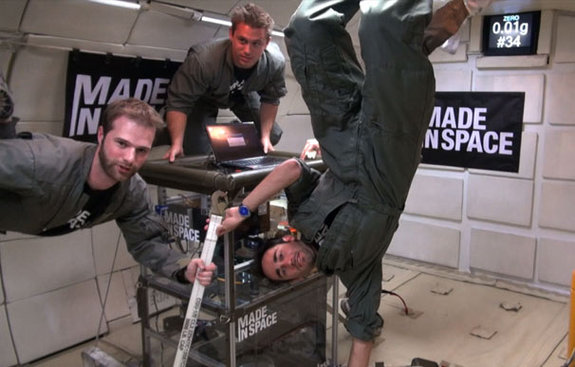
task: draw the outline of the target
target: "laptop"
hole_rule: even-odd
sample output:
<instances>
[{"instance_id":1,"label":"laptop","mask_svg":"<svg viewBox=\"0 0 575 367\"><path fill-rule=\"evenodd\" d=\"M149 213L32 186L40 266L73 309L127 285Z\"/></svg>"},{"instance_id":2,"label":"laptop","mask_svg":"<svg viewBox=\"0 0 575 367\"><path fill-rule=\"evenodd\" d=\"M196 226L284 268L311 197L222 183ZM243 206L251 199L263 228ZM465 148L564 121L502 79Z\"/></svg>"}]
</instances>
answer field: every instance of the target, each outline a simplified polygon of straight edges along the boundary
<instances>
[{"instance_id":1,"label":"laptop","mask_svg":"<svg viewBox=\"0 0 575 367\"><path fill-rule=\"evenodd\" d=\"M269 156L264 153L257 129L253 123L249 122L242 123L223 123L207 125L206 129L209 139L216 161L219 165L234 168L254 170L254 169L271 168L288 159L285 157Z\"/></svg>"}]
</instances>

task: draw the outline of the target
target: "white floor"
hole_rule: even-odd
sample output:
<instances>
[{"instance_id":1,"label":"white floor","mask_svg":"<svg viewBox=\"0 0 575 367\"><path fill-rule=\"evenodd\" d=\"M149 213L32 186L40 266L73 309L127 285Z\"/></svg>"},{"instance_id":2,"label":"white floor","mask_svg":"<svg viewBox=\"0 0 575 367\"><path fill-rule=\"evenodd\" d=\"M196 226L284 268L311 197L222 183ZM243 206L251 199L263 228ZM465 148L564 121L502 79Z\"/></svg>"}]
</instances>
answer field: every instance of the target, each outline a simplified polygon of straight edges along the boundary
<instances>
[{"instance_id":1,"label":"white floor","mask_svg":"<svg viewBox=\"0 0 575 367\"><path fill-rule=\"evenodd\" d=\"M372 357L372 366L377 362L384 362L386 367L395 366L408 366L413 358L418 357L441 363L442 367L559 367L565 364L570 305L568 297L518 287L488 278L472 277L416 263L385 258L384 288L398 293L407 303L409 314L405 315L401 299L388 295L384 296L379 310L385 321L383 333L377 340ZM140 326L127 320L111 327L111 332L99 340L81 345L28 365L36 367L76 367L83 366L81 353L94 345L127 366L137 366L141 358L141 345ZM341 324L338 329L338 363L345 363L351 340ZM331 327L328 331L328 356L331 350ZM343 295L344 290L341 286L338 293ZM328 326L332 324L328 315Z\"/></svg>"}]
</instances>

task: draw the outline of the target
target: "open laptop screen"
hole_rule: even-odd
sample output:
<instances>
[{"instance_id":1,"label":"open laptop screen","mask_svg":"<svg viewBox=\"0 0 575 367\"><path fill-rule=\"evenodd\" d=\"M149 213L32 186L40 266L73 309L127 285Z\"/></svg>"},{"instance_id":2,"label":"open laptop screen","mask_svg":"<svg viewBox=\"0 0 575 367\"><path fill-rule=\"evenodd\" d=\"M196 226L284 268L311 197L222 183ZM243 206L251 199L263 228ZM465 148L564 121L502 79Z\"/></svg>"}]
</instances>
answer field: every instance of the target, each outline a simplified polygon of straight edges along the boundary
<instances>
[{"instance_id":1,"label":"open laptop screen","mask_svg":"<svg viewBox=\"0 0 575 367\"><path fill-rule=\"evenodd\" d=\"M206 128L215 158L219 162L224 162L246 158L262 156L265 155L261 143L256 127L253 123L227 123L225 124L218 124L208 125Z\"/></svg>"}]
</instances>

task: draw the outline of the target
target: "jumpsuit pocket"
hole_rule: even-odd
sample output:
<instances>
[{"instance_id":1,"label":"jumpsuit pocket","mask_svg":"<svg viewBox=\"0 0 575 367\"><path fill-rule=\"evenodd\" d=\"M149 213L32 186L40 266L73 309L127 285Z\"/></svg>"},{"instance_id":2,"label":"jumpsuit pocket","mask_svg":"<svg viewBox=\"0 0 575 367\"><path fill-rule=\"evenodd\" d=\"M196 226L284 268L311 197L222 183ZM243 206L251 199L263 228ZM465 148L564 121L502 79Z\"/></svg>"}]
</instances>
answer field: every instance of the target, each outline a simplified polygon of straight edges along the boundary
<instances>
[{"instance_id":1,"label":"jumpsuit pocket","mask_svg":"<svg viewBox=\"0 0 575 367\"><path fill-rule=\"evenodd\" d=\"M354 240L357 232L360 218L359 213L353 204L345 204L339 211L331 225L326 235L325 239L319 248L317 260L317 266L319 270L329 275L338 272L343 272L352 268L354 264L353 257Z\"/></svg>"},{"instance_id":2,"label":"jumpsuit pocket","mask_svg":"<svg viewBox=\"0 0 575 367\"><path fill-rule=\"evenodd\" d=\"M337 116L348 113L351 105L357 105L360 99L363 77L358 66L336 46L330 44L320 49L308 50L307 54L299 59L299 63L294 66L293 71L302 88L302 93L312 114L317 115Z\"/></svg>"}]
</instances>

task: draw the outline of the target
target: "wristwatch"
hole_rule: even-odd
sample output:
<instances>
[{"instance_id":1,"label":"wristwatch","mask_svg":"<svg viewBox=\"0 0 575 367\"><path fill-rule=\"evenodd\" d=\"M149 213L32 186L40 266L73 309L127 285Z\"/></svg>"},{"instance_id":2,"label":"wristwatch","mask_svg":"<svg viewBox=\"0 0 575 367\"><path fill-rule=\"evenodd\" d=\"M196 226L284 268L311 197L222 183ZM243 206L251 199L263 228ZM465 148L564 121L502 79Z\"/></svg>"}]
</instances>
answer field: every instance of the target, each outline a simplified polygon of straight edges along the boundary
<instances>
[{"instance_id":1,"label":"wristwatch","mask_svg":"<svg viewBox=\"0 0 575 367\"><path fill-rule=\"evenodd\" d=\"M239 210L239 214L243 217L248 217L251 215L251 211L242 203L241 203L238 208Z\"/></svg>"}]
</instances>

